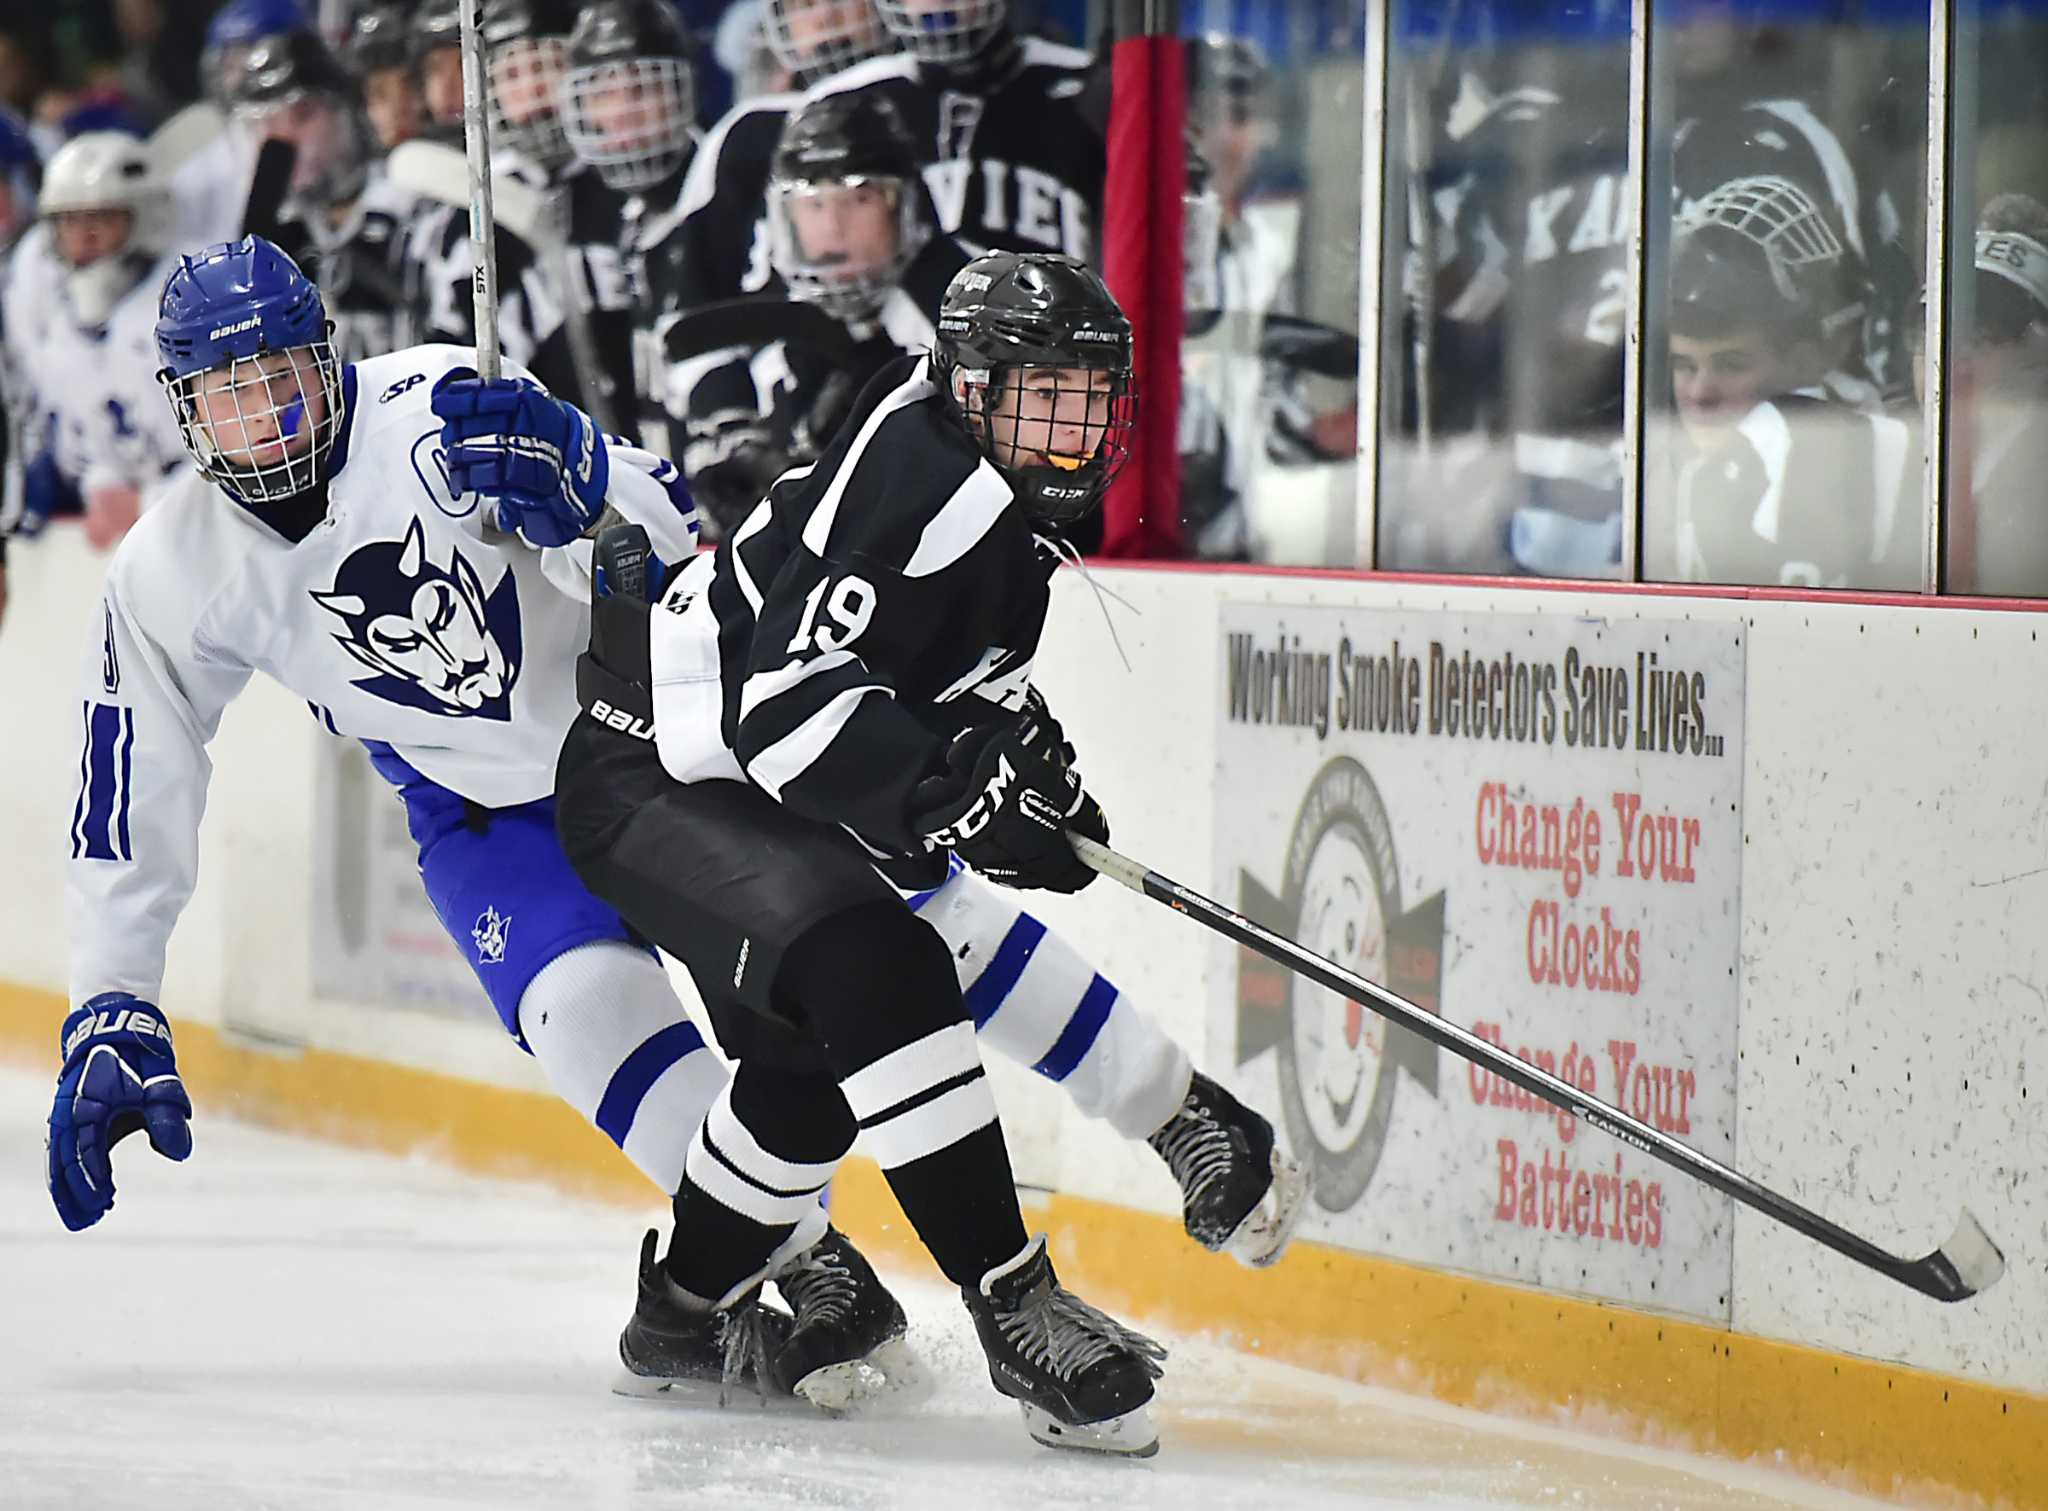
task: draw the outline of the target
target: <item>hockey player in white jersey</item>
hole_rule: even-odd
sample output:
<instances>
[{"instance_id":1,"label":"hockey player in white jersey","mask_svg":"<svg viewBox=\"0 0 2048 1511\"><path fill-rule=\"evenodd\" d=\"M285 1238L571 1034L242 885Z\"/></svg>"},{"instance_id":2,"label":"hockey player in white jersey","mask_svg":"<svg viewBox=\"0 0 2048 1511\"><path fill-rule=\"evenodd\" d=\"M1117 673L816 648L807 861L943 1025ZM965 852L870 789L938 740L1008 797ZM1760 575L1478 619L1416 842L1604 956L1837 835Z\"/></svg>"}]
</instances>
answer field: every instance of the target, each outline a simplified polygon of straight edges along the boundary
<instances>
[{"instance_id":1,"label":"hockey player in white jersey","mask_svg":"<svg viewBox=\"0 0 2048 1511\"><path fill-rule=\"evenodd\" d=\"M0 314L25 442L23 533L31 533L53 513L80 508L92 543L109 547L132 525L146 498L184 458L183 446L152 380L155 292L168 271L169 195L157 178L145 143L125 132L85 132L64 145L49 161L39 199L40 223L27 233L4 269Z\"/></svg>"},{"instance_id":2,"label":"hockey player in white jersey","mask_svg":"<svg viewBox=\"0 0 2048 1511\"><path fill-rule=\"evenodd\" d=\"M321 295L275 247L252 237L184 261L166 288L157 338L173 406L198 470L113 560L86 672L81 790L71 826L74 966L63 1075L51 1121L49 1182L61 1216L73 1228L95 1223L113 1204L110 1142L139 1126L172 1158L189 1151L188 1113L159 1000L165 941L195 882L196 834L209 768L204 748L226 704L258 668L306 699L330 731L362 740L405 804L429 897L509 1031L536 1056L552 1084L666 1191L679 1189L697 1132L731 1121L722 1074L645 946L570 874L551 821L555 755L578 707L571 670L586 633L589 557L575 540L608 503L676 560L695 548L695 515L672 465L598 434L582 415L528 383L477 384L467 348L424 346L344 367L333 359ZM1103 980L1013 905L976 908L972 889L950 884L925 901L992 1042L1063 1083L1081 1106L1135 1137L1152 1134L1188 1198L1191 1227L1218 1215L1215 1157L1181 1106L1191 1095L1187 1060ZM901 1329L901 1311L812 1202L770 1266L795 1319L754 1305L744 1316L770 1343L755 1373L785 1392L851 1362ZM730 1311L681 1321L662 1339L660 1367L670 1378L722 1364ZM1262 1171L1224 1232L1198 1232L1212 1248L1242 1234L1241 1258L1270 1259L1285 1239ZM847 1332L847 1295L858 1296L858 1330Z\"/></svg>"}]
</instances>

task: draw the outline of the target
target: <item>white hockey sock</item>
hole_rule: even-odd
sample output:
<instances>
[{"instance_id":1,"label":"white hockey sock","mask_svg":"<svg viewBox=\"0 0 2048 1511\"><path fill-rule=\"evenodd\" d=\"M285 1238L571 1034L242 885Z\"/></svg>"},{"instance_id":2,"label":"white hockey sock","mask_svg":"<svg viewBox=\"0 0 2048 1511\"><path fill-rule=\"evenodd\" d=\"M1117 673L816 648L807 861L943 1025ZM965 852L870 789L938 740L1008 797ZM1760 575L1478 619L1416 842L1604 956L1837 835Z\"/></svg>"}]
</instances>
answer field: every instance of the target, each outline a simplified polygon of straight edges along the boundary
<instances>
[{"instance_id":1,"label":"white hockey sock","mask_svg":"<svg viewBox=\"0 0 2048 1511\"><path fill-rule=\"evenodd\" d=\"M520 1001L520 1029L555 1092L609 1137L665 1193L673 1193L681 1182L691 1141L728 1077L687 1014L655 957L621 941L599 941L568 951L538 971Z\"/></svg>"},{"instance_id":2,"label":"white hockey sock","mask_svg":"<svg viewBox=\"0 0 2048 1511\"><path fill-rule=\"evenodd\" d=\"M1103 1119L1126 1138L1143 1139L1159 1129L1182 1105L1193 1071L1187 1054L1071 947L999 890L961 871L917 905L919 914L946 940L961 982L964 1003L982 1044L1062 1085L1083 1114Z\"/></svg>"}]
</instances>

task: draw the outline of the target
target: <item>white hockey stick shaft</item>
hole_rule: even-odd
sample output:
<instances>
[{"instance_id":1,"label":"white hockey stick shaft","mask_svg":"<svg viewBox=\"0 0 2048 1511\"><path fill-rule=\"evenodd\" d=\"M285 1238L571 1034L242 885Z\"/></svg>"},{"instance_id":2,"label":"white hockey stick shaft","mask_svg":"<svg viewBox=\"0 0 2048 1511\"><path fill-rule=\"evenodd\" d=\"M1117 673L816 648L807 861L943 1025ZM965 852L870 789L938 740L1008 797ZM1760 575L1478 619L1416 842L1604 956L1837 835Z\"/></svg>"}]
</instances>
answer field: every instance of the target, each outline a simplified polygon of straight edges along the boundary
<instances>
[{"instance_id":1,"label":"white hockey stick shaft","mask_svg":"<svg viewBox=\"0 0 2048 1511\"><path fill-rule=\"evenodd\" d=\"M498 290L487 101L488 78L480 27L482 0L462 0L460 18L465 140L468 175L470 232L474 259L473 295L478 375L485 380L497 380L502 370L497 327Z\"/></svg>"}]
</instances>

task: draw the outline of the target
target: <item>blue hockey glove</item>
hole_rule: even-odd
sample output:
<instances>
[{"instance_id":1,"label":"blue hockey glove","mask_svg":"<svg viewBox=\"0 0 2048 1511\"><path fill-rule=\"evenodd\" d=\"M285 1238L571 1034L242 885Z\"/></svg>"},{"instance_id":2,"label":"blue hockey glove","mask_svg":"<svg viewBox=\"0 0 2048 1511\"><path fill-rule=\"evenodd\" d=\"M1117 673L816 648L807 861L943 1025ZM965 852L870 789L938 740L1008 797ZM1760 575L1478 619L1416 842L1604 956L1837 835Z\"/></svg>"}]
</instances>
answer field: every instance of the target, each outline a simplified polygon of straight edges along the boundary
<instances>
[{"instance_id":1,"label":"blue hockey glove","mask_svg":"<svg viewBox=\"0 0 2048 1511\"><path fill-rule=\"evenodd\" d=\"M605 505L610 464L603 435L585 414L524 379L481 380L459 369L438 380L431 395L431 409L441 420L450 486L458 493L473 492L496 501L496 519L501 530L516 531L535 546L562 546L578 538L601 513Z\"/></svg>"},{"instance_id":2,"label":"blue hockey glove","mask_svg":"<svg viewBox=\"0 0 2048 1511\"><path fill-rule=\"evenodd\" d=\"M158 1154L181 1162L191 1153L191 1104L176 1069L169 1025L159 1009L127 993L108 993L95 997L66 1017L61 1036L64 1061L49 1122L47 1180L57 1211L68 1229L76 1232L92 1225L109 1211L115 1201L110 1151L122 1138L141 1128Z\"/></svg>"},{"instance_id":3,"label":"blue hockey glove","mask_svg":"<svg viewBox=\"0 0 2048 1511\"><path fill-rule=\"evenodd\" d=\"M26 540L39 535L53 516L83 513L84 504L80 493L74 484L64 476L51 452L44 451L32 458L23 469L22 486L22 510L14 532Z\"/></svg>"}]
</instances>

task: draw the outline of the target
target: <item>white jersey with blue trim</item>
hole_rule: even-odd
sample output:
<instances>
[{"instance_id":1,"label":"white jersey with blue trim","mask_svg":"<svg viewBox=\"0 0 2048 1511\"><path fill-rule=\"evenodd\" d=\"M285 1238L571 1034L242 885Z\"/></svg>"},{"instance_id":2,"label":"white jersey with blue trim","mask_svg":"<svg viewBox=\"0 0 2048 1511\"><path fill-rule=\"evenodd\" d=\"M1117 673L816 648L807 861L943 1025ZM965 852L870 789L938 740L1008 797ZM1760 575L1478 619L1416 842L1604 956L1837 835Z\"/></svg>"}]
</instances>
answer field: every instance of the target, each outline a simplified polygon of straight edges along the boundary
<instances>
[{"instance_id":1,"label":"white jersey with blue trim","mask_svg":"<svg viewBox=\"0 0 2048 1511\"><path fill-rule=\"evenodd\" d=\"M100 327L86 326L73 312L63 267L47 234L47 221L26 233L0 280L0 331L4 331L15 403L28 452L49 452L66 481L86 494L103 485L128 484L146 493L186 459L175 422L155 376L159 363L153 340L159 297L176 259L162 258L147 267Z\"/></svg>"},{"instance_id":2,"label":"white jersey with blue trim","mask_svg":"<svg viewBox=\"0 0 2048 1511\"><path fill-rule=\"evenodd\" d=\"M257 671L306 700L325 727L341 736L384 742L426 778L484 807L504 807L551 795L557 751L577 711L573 663L588 637L589 545L544 551L484 528L479 498L450 492L430 394L438 378L475 361L469 348L428 345L365 361L343 369L344 406L322 516L295 541L193 472L133 529L111 561L84 668L80 787L69 832L73 1002L114 990L157 1001L167 938L195 883L198 829L211 768L206 748L225 708ZM695 550L696 516L674 464L611 438L608 502L624 518L647 528L657 553L674 561Z\"/></svg>"}]
</instances>

